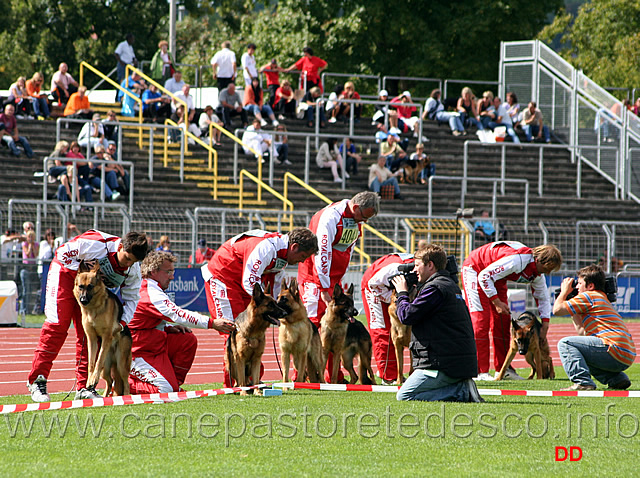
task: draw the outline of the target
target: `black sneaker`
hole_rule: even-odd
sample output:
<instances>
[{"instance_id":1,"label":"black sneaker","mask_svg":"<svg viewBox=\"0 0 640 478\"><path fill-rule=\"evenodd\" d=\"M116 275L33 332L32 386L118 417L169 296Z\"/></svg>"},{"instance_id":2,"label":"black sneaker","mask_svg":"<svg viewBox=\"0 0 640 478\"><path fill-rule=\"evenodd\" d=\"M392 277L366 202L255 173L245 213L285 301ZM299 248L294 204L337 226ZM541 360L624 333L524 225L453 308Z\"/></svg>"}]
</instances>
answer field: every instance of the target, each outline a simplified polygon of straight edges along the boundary
<instances>
[{"instance_id":1,"label":"black sneaker","mask_svg":"<svg viewBox=\"0 0 640 478\"><path fill-rule=\"evenodd\" d=\"M469 400L467 401L472 402L481 403L485 401L480 395L475 383L473 379L470 378L466 380L467 385L469 389Z\"/></svg>"},{"instance_id":2,"label":"black sneaker","mask_svg":"<svg viewBox=\"0 0 640 478\"><path fill-rule=\"evenodd\" d=\"M610 384L608 388L612 390L625 390L631 386L631 381L627 378L626 378L614 384Z\"/></svg>"}]
</instances>

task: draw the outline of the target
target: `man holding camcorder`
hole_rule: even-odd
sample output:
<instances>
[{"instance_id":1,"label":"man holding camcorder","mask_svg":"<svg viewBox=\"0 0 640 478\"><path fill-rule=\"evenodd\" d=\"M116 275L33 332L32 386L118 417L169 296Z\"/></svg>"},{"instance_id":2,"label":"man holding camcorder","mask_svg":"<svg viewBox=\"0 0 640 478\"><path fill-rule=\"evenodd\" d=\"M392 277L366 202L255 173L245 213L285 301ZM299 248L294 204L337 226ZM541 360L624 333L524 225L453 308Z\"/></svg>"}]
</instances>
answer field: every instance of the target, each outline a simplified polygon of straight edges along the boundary
<instances>
[{"instance_id":1,"label":"man holding camcorder","mask_svg":"<svg viewBox=\"0 0 640 478\"><path fill-rule=\"evenodd\" d=\"M629 378L623 371L633 364L636 354L633 339L626 326L608 298L604 269L597 265L591 265L579 270L577 283L570 277L564 279L553 307L553 314L560 316L571 315L578 335L562 338L557 345L563 367L573 385L566 390L593 390L597 388L591 376L612 389L624 390L631 386ZM573 298L569 298L576 289L578 293Z\"/></svg>"}]
</instances>

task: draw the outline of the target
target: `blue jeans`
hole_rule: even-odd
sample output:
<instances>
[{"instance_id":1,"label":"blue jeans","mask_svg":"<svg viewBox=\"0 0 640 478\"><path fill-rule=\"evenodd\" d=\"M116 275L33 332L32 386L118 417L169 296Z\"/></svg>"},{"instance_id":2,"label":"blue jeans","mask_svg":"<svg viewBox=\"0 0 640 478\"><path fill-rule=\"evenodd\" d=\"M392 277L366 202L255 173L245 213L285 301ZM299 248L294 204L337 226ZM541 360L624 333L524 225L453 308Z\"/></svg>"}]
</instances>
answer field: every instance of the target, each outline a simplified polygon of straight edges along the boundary
<instances>
[{"instance_id":1,"label":"blue jeans","mask_svg":"<svg viewBox=\"0 0 640 478\"><path fill-rule=\"evenodd\" d=\"M451 131L457 131L464 132L464 128L459 116L456 114L451 113L442 111L438 111L435 116L436 120L440 122L448 122L451 129Z\"/></svg>"},{"instance_id":2,"label":"blue jeans","mask_svg":"<svg viewBox=\"0 0 640 478\"><path fill-rule=\"evenodd\" d=\"M377 193L380 193L381 187L388 185L393 185L394 189L394 194L399 196L400 192L400 188L396 176L388 179L381 183L376 177L370 185L370 190Z\"/></svg>"},{"instance_id":3,"label":"blue jeans","mask_svg":"<svg viewBox=\"0 0 640 478\"><path fill-rule=\"evenodd\" d=\"M420 173L419 178L420 176L420 179L428 180L429 177L435 175L436 169L436 168L435 164L431 164L429 165L424 167L424 168Z\"/></svg>"},{"instance_id":4,"label":"blue jeans","mask_svg":"<svg viewBox=\"0 0 640 478\"><path fill-rule=\"evenodd\" d=\"M493 122L493 121L489 123L489 129L493 130L497 127L501 126L506 127L507 133L512 139L515 144L520 144L520 142L519 138L514 129L512 125L501 123Z\"/></svg>"},{"instance_id":5,"label":"blue jeans","mask_svg":"<svg viewBox=\"0 0 640 478\"><path fill-rule=\"evenodd\" d=\"M523 125L522 127L524 132L526 136L527 141L530 142L533 140L533 136L537 136L540 130L539 125ZM550 133L548 127L545 125L543 125L543 134L545 142L550 142Z\"/></svg>"},{"instance_id":6,"label":"blue jeans","mask_svg":"<svg viewBox=\"0 0 640 478\"><path fill-rule=\"evenodd\" d=\"M119 187L115 171L110 171L105 174L105 182L104 186L105 196L106 199L110 199L112 195L113 191ZM91 180L91 184L94 188L101 189L101 177L93 177Z\"/></svg>"},{"instance_id":7,"label":"blue jeans","mask_svg":"<svg viewBox=\"0 0 640 478\"><path fill-rule=\"evenodd\" d=\"M255 116L258 114L262 114L263 116L270 117L274 115L272 108L268 104L264 104L261 109L257 104L249 104L244 106L244 110L251 113Z\"/></svg>"},{"instance_id":8,"label":"blue jeans","mask_svg":"<svg viewBox=\"0 0 640 478\"><path fill-rule=\"evenodd\" d=\"M78 184L80 200L84 202L93 202L92 193L92 188L87 182L83 180L79 180ZM58 188L56 195L57 199L62 202L67 201L72 201L69 197L66 192L66 188L61 184Z\"/></svg>"},{"instance_id":9,"label":"blue jeans","mask_svg":"<svg viewBox=\"0 0 640 478\"><path fill-rule=\"evenodd\" d=\"M317 108L313 106L309 106L306 113L307 122L314 123L315 119L315 108ZM324 110L324 107L321 106L319 112L320 122L322 123L326 123L326 118Z\"/></svg>"},{"instance_id":10,"label":"blue jeans","mask_svg":"<svg viewBox=\"0 0 640 478\"><path fill-rule=\"evenodd\" d=\"M452 378L440 371L416 369L404 383L397 393L396 397L398 401L410 400L433 401L450 401L469 402L469 388L465 379L460 379ZM435 378L430 375L436 374Z\"/></svg>"},{"instance_id":11,"label":"blue jeans","mask_svg":"<svg viewBox=\"0 0 640 478\"><path fill-rule=\"evenodd\" d=\"M463 126L468 126L475 125L478 130L482 130L484 129L484 125L474 117L472 116L468 116L466 112L461 112L459 117Z\"/></svg>"},{"instance_id":12,"label":"blue jeans","mask_svg":"<svg viewBox=\"0 0 640 478\"><path fill-rule=\"evenodd\" d=\"M4 135L2 138L7 144L11 150L12 154L15 156L20 156L21 153L16 144L12 136L8 135ZM31 148L29 143L25 137L19 135L17 143L21 144L24 150L27 157L32 159L33 155L33 152Z\"/></svg>"},{"instance_id":13,"label":"blue jeans","mask_svg":"<svg viewBox=\"0 0 640 478\"><path fill-rule=\"evenodd\" d=\"M50 112L46 98L42 97L39 97L34 99L32 102L33 109L36 116L42 116L46 118L50 117Z\"/></svg>"},{"instance_id":14,"label":"blue jeans","mask_svg":"<svg viewBox=\"0 0 640 478\"><path fill-rule=\"evenodd\" d=\"M564 370L571 381L578 384L595 386L592 376L605 385L615 385L624 380L628 380L628 376L623 371L629 367L620 362L608 353L608 347L600 338L592 336L572 336L562 338L558 343L557 347Z\"/></svg>"}]
</instances>

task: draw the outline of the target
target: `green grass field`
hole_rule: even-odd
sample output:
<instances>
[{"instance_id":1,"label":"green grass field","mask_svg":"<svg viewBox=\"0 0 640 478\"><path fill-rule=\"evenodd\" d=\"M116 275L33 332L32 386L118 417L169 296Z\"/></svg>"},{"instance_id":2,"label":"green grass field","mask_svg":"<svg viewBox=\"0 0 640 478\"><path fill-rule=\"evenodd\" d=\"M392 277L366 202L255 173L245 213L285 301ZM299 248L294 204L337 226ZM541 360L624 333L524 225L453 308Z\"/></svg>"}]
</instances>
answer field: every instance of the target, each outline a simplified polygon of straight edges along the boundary
<instances>
[{"instance_id":1,"label":"green grass field","mask_svg":"<svg viewBox=\"0 0 640 478\"><path fill-rule=\"evenodd\" d=\"M194 399L176 403L8 414L0 417L0 446L3 451L0 476L47 476L105 474L118 470L132 476L218 475L245 476L367 476L496 476L601 475L634 476L637 472L639 398L604 398L488 397L483 404L397 402L392 393L287 391L281 397L227 396ZM479 388L560 389L570 385L561 367L555 368L559 378L553 381L479 382ZM555 461L556 446L582 448L581 461ZM628 370L635 390L640 382L640 364ZM0 398L2 404L26 402L26 395ZM207 384L188 389L218 388L221 384ZM62 400L63 394L55 394L51 400Z\"/></svg>"}]
</instances>

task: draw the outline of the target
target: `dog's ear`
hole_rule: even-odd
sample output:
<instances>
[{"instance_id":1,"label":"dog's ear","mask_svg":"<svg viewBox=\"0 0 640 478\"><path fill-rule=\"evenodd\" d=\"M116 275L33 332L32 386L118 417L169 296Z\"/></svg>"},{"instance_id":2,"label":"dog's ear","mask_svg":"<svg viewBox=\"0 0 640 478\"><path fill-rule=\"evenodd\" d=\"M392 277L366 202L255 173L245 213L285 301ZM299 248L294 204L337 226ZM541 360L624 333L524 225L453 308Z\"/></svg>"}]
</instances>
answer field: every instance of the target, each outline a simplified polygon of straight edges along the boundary
<instances>
[{"instance_id":1,"label":"dog's ear","mask_svg":"<svg viewBox=\"0 0 640 478\"><path fill-rule=\"evenodd\" d=\"M290 283L289 286L289 290L291 294L295 297L298 297L299 294L298 287L297 279L296 278L292 278Z\"/></svg>"},{"instance_id":2,"label":"dog's ear","mask_svg":"<svg viewBox=\"0 0 640 478\"><path fill-rule=\"evenodd\" d=\"M266 294L270 294L271 292L271 283L267 283L264 289L264 293Z\"/></svg>"},{"instance_id":3,"label":"dog's ear","mask_svg":"<svg viewBox=\"0 0 640 478\"><path fill-rule=\"evenodd\" d=\"M342 289L339 283L338 283L334 285L333 298L334 300L338 298L341 294L342 293Z\"/></svg>"},{"instance_id":4,"label":"dog's ear","mask_svg":"<svg viewBox=\"0 0 640 478\"><path fill-rule=\"evenodd\" d=\"M264 293L260 284L259 283L255 283L253 288L253 292L252 297L256 304L260 304L263 301L264 297Z\"/></svg>"},{"instance_id":5,"label":"dog's ear","mask_svg":"<svg viewBox=\"0 0 640 478\"><path fill-rule=\"evenodd\" d=\"M90 270L89 268L83 259L81 259L79 264L78 271L78 272L83 273L85 273L89 271Z\"/></svg>"},{"instance_id":6,"label":"dog's ear","mask_svg":"<svg viewBox=\"0 0 640 478\"><path fill-rule=\"evenodd\" d=\"M354 284L352 283L351 283L347 291L348 296L349 295L353 295L354 288Z\"/></svg>"},{"instance_id":7,"label":"dog's ear","mask_svg":"<svg viewBox=\"0 0 640 478\"><path fill-rule=\"evenodd\" d=\"M520 328L520 327L517 320L513 318L511 318L511 322L514 329L515 330L519 330Z\"/></svg>"},{"instance_id":8,"label":"dog's ear","mask_svg":"<svg viewBox=\"0 0 640 478\"><path fill-rule=\"evenodd\" d=\"M281 290L283 291L287 289L288 289L287 282L287 281L286 277L283 277L281 283Z\"/></svg>"},{"instance_id":9,"label":"dog's ear","mask_svg":"<svg viewBox=\"0 0 640 478\"><path fill-rule=\"evenodd\" d=\"M92 269L93 272L101 273L101 270L99 262L98 263L97 260Z\"/></svg>"}]
</instances>

